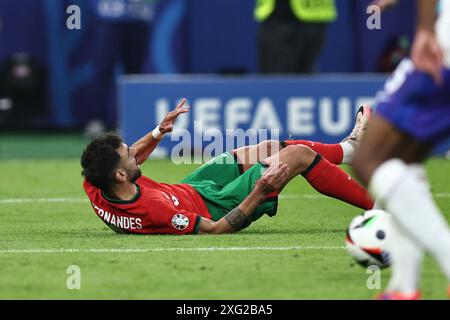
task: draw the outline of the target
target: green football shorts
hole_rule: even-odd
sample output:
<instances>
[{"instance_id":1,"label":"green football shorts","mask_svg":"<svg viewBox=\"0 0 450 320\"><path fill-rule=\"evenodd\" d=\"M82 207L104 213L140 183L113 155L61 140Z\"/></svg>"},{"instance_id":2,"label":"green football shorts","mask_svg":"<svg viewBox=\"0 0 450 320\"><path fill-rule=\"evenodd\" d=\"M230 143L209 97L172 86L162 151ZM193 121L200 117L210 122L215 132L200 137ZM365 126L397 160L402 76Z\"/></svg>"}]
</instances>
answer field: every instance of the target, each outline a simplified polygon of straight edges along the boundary
<instances>
[{"instance_id":1,"label":"green football shorts","mask_svg":"<svg viewBox=\"0 0 450 320\"><path fill-rule=\"evenodd\" d=\"M181 182L191 185L202 197L214 221L218 221L233 209L237 207L251 192L257 180L260 179L266 168L260 163L254 165L243 173L233 153L227 152L212 159L197 169L191 174L181 181ZM276 214L278 203L278 197L268 199L258 207L252 214L247 226L252 222L258 219L265 214L272 217Z\"/></svg>"}]
</instances>

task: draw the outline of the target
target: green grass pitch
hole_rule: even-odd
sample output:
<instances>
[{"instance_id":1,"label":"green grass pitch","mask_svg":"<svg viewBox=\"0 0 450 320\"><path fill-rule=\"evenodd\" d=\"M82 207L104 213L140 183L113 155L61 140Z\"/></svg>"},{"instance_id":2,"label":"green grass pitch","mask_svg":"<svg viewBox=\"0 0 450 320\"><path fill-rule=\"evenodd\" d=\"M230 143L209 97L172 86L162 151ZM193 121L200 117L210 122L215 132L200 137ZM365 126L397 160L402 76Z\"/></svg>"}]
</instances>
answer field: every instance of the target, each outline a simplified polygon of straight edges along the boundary
<instances>
[{"instance_id":1,"label":"green grass pitch","mask_svg":"<svg viewBox=\"0 0 450 320\"><path fill-rule=\"evenodd\" d=\"M264 217L239 234L212 236L140 236L115 234L96 217L84 195L78 159L73 157L63 158L8 159L4 157L0 161L2 180L0 187L0 299L372 299L380 290L369 290L366 283L370 274L354 263L343 248L346 228L351 219L362 211L341 202L321 196L299 177L283 191L277 216L273 218ZM432 159L427 165L433 192L440 207L450 220L450 186L449 182L450 162L442 159ZM143 165L143 173L158 181L175 183L194 169L194 165L175 166L169 161L153 160ZM425 299L445 299L446 282L432 259L426 256L422 278L422 290ZM67 268L71 265L78 265L81 271L81 290L70 290L66 288ZM390 269L382 271L382 286L387 285Z\"/></svg>"}]
</instances>

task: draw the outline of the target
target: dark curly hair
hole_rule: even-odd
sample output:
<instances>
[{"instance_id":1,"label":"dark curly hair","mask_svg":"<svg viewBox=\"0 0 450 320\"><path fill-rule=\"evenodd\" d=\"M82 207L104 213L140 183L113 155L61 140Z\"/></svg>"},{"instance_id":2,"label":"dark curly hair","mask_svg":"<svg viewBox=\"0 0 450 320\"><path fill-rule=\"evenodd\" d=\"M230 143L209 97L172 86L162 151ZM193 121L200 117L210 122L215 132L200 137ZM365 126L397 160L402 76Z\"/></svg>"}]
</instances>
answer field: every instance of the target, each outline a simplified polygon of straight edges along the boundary
<instances>
[{"instance_id":1,"label":"dark curly hair","mask_svg":"<svg viewBox=\"0 0 450 320\"><path fill-rule=\"evenodd\" d=\"M108 192L114 181L114 170L117 166L120 160L120 156L118 150L123 142L120 137L114 134L107 134L94 140L85 148L81 157L82 174L86 179L89 182L96 187L106 192Z\"/></svg>"}]
</instances>

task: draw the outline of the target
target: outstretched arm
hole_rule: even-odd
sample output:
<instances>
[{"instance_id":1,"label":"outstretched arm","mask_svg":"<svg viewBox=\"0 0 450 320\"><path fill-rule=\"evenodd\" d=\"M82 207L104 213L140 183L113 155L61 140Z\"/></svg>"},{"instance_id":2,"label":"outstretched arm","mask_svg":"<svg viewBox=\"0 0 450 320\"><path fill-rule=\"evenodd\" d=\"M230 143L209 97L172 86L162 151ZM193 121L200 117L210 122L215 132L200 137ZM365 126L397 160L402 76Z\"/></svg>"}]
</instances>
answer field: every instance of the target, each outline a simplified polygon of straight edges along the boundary
<instances>
[{"instance_id":1,"label":"outstretched arm","mask_svg":"<svg viewBox=\"0 0 450 320\"><path fill-rule=\"evenodd\" d=\"M159 126L134 143L132 146L136 151L136 157L138 164L142 164L150 155L154 150L160 141L164 134L168 133L173 131L173 126L178 116L189 111L190 106L185 106L186 102L185 97L182 100L173 111L169 112L162 121Z\"/></svg>"},{"instance_id":2,"label":"outstretched arm","mask_svg":"<svg viewBox=\"0 0 450 320\"><path fill-rule=\"evenodd\" d=\"M278 163L273 165L272 165L256 183L254 188L250 194L244 200L240 205L228 213L227 215L216 222L202 218L199 228L199 233L215 234L232 233L239 231L245 226L251 215L258 206L263 203L267 195L275 191L280 190L285 183L288 176L288 167L286 164Z\"/></svg>"}]
</instances>

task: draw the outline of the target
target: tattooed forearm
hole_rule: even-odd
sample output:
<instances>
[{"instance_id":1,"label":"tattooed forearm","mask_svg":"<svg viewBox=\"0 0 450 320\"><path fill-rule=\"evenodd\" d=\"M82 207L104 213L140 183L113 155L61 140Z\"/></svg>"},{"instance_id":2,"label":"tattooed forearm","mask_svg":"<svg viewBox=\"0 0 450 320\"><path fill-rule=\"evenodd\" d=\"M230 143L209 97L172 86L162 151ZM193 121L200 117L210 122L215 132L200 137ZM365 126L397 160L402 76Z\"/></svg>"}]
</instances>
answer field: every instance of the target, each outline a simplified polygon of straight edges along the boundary
<instances>
[{"instance_id":1,"label":"tattooed forearm","mask_svg":"<svg viewBox=\"0 0 450 320\"><path fill-rule=\"evenodd\" d=\"M224 217L225 219L228 223L235 231L239 231L244 228L249 217L242 212L239 208L240 207L237 207L232 210Z\"/></svg>"}]
</instances>

